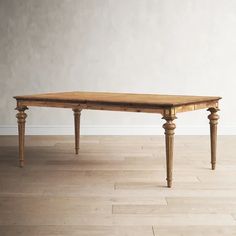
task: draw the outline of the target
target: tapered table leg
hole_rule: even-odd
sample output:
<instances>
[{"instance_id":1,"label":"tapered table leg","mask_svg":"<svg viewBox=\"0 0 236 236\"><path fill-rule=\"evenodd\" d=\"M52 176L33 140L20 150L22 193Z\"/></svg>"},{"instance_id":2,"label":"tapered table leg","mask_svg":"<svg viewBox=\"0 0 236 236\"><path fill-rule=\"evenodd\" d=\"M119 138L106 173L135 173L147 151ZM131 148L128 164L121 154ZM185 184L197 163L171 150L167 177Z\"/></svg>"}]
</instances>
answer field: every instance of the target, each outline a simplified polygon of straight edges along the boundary
<instances>
[{"instance_id":1,"label":"tapered table leg","mask_svg":"<svg viewBox=\"0 0 236 236\"><path fill-rule=\"evenodd\" d=\"M214 170L216 165L216 157L217 139L217 127L219 116L217 113L219 110L218 108L210 108L207 110L211 112L210 116L209 114L208 117L209 121L210 119L209 125L210 123L210 130L211 148L211 162L212 170Z\"/></svg>"},{"instance_id":2,"label":"tapered table leg","mask_svg":"<svg viewBox=\"0 0 236 236\"><path fill-rule=\"evenodd\" d=\"M77 155L79 151L79 147L80 131L80 120L81 110L79 109L73 109L74 113L74 120L75 136L75 151Z\"/></svg>"},{"instance_id":3,"label":"tapered table leg","mask_svg":"<svg viewBox=\"0 0 236 236\"><path fill-rule=\"evenodd\" d=\"M174 116L165 116L162 118L166 120L166 122L163 126L163 127L165 130L165 136L166 154L166 161L167 179L166 177L168 187L171 188L172 184L172 180L173 162L173 157L174 139L174 131L176 127L175 123L173 123L173 120L177 118Z\"/></svg>"},{"instance_id":4,"label":"tapered table leg","mask_svg":"<svg viewBox=\"0 0 236 236\"><path fill-rule=\"evenodd\" d=\"M25 112L28 108L24 106L22 107L17 107L16 110L18 110L16 117L18 121L18 130L19 148L19 163L20 167L23 167L24 165L24 151L25 133L25 124L27 116L27 114Z\"/></svg>"}]
</instances>

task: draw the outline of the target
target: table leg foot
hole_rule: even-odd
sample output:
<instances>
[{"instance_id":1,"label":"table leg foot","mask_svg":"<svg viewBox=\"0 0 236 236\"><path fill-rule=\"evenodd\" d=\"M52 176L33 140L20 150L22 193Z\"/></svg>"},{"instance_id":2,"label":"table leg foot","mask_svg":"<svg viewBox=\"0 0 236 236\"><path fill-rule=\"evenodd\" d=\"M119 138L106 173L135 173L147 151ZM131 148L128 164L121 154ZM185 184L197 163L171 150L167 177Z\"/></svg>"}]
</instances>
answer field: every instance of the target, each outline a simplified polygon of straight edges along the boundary
<instances>
[{"instance_id":1,"label":"table leg foot","mask_svg":"<svg viewBox=\"0 0 236 236\"><path fill-rule=\"evenodd\" d=\"M24 160L20 160L19 163L19 165L22 169L24 166Z\"/></svg>"},{"instance_id":2,"label":"table leg foot","mask_svg":"<svg viewBox=\"0 0 236 236\"><path fill-rule=\"evenodd\" d=\"M216 163L211 163L212 166L212 170L215 170Z\"/></svg>"},{"instance_id":3,"label":"table leg foot","mask_svg":"<svg viewBox=\"0 0 236 236\"><path fill-rule=\"evenodd\" d=\"M167 180L167 187L170 188L172 187L172 180Z\"/></svg>"}]
</instances>

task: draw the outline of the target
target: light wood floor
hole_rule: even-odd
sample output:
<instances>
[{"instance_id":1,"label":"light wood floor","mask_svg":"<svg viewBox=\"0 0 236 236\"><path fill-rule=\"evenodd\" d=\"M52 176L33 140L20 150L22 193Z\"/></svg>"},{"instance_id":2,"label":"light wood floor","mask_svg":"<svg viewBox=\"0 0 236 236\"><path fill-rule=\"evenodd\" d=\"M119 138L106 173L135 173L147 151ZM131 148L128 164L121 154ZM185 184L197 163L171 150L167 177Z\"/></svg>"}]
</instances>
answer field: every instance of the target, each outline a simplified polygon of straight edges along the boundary
<instances>
[{"instance_id":1,"label":"light wood floor","mask_svg":"<svg viewBox=\"0 0 236 236\"><path fill-rule=\"evenodd\" d=\"M217 167L215 171L210 170L209 136L176 136L175 143L174 172L173 189L166 188L165 173L164 136L87 136L81 137L81 147L79 157L74 154L74 139L70 136L59 137L55 136L32 136L26 138L26 166L22 169L17 167L18 163L17 154L17 137L1 136L0 141L0 236L64 235L95 236L199 236L211 236L236 235L236 136L220 136L218 144L218 156Z\"/></svg>"}]
</instances>

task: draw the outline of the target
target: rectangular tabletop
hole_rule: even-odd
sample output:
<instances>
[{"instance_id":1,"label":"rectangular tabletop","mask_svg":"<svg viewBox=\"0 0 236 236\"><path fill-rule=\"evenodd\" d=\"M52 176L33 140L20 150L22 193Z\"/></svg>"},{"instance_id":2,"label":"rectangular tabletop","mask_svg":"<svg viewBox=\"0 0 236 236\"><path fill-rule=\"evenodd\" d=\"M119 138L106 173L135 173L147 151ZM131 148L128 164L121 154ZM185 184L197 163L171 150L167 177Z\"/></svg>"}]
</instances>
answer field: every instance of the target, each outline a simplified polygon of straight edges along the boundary
<instances>
[{"instance_id":1,"label":"rectangular tabletop","mask_svg":"<svg viewBox=\"0 0 236 236\"><path fill-rule=\"evenodd\" d=\"M173 95L149 94L142 94L122 93L86 92L61 92L57 93L50 93L30 95L20 96L13 97L18 100L33 101L42 101L61 102L82 103L91 102L108 103L115 104L113 103L120 104L127 104L150 105L154 105L159 107L174 106L192 104L203 102L215 101L220 99L220 97L202 96Z\"/></svg>"}]
</instances>

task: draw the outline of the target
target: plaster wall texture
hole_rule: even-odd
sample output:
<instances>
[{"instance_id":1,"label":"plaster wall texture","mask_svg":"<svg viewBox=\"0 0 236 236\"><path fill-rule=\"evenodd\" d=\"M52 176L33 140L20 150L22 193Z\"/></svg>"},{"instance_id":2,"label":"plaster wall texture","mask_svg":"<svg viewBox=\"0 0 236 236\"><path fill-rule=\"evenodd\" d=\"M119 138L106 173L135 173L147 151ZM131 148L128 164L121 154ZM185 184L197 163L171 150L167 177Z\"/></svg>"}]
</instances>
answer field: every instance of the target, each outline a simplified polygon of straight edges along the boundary
<instances>
[{"instance_id":1,"label":"plaster wall texture","mask_svg":"<svg viewBox=\"0 0 236 236\"><path fill-rule=\"evenodd\" d=\"M0 0L0 108L1 112L0 121L0 134L16 133L15 102L11 96L47 92L70 91L99 91L144 93L210 95L222 96L219 129L219 134L236 134L236 111L235 98L236 76L236 1L204 0L71 0ZM160 115L152 114L128 113L117 112L83 111L82 116L82 134L163 134L162 125L164 121L160 119ZM32 108L28 113L27 123L28 127L27 133L43 134L56 133L67 134L73 131L73 116L71 110L47 108ZM191 113L183 113L178 116L176 134L208 134L208 111L196 111Z\"/></svg>"}]
</instances>

